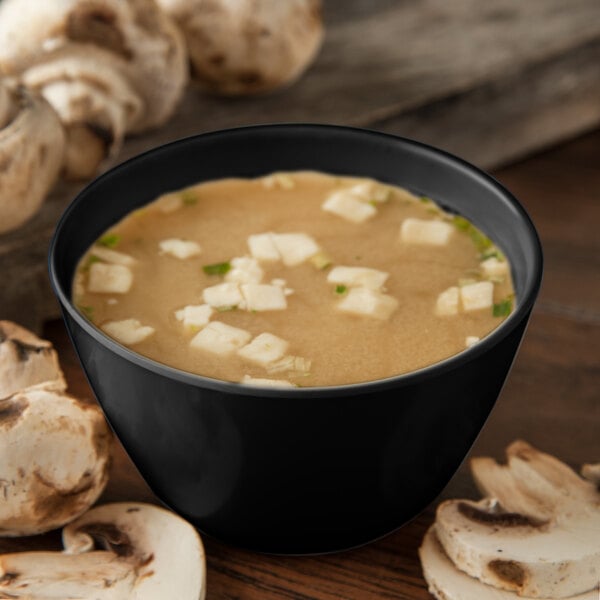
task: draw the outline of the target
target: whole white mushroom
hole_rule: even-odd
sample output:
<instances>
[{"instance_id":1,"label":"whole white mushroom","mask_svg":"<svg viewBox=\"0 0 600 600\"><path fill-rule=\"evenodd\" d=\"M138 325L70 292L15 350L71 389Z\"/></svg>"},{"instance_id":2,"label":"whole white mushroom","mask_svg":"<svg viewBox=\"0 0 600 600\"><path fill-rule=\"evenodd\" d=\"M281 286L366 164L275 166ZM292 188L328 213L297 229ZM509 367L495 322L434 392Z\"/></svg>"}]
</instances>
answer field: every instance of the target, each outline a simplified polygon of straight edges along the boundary
<instances>
[{"instance_id":1,"label":"whole white mushroom","mask_svg":"<svg viewBox=\"0 0 600 600\"><path fill-rule=\"evenodd\" d=\"M62 164L65 141L62 127L55 112L42 98L13 82L6 80L0 80L0 234L18 228L38 211L45 197L57 178Z\"/></svg>"},{"instance_id":2,"label":"whole white mushroom","mask_svg":"<svg viewBox=\"0 0 600 600\"><path fill-rule=\"evenodd\" d=\"M225 95L239 95L266 92L294 81L310 64L319 50L323 36L320 0L158 0L161 7L169 14L173 16L184 32L195 78L212 92Z\"/></svg>"},{"instance_id":3,"label":"whole white mushroom","mask_svg":"<svg viewBox=\"0 0 600 600\"><path fill-rule=\"evenodd\" d=\"M65 394L66 384L58 363L57 355L51 344L16 324L0 320L0 499L0 536L9 537L38 534L64 525L83 513L97 500L107 483L112 435L99 407Z\"/></svg>"}]
</instances>

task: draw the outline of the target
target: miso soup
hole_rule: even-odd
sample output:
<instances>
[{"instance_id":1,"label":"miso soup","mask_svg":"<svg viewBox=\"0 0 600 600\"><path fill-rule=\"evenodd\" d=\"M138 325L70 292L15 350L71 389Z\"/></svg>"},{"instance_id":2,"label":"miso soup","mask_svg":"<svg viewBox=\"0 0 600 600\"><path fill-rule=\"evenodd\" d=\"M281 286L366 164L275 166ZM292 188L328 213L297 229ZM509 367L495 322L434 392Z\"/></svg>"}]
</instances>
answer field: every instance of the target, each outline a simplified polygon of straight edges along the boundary
<instances>
[{"instance_id":1,"label":"miso soup","mask_svg":"<svg viewBox=\"0 0 600 600\"><path fill-rule=\"evenodd\" d=\"M514 295L509 264L498 246L463 217L445 212L429 198L420 197L404 189L363 178L341 177L315 172L289 172L252 179L226 179L207 182L163 195L144 207L133 211L103 234L80 260L73 284L73 300L82 313L110 337L142 355L175 368L213 378L251 385L296 386L332 386L380 379L420 369L466 350L494 330L513 311Z\"/></svg>"}]
</instances>

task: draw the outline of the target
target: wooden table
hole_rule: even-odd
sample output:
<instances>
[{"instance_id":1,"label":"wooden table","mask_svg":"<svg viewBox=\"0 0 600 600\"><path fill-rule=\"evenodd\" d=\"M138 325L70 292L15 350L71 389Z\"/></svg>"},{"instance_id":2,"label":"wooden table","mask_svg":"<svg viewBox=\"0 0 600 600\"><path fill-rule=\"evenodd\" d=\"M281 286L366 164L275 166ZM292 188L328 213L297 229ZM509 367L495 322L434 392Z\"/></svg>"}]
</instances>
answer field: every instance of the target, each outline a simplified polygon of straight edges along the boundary
<instances>
[{"instance_id":1,"label":"wooden table","mask_svg":"<svg viewBox=\"0 0 600 600\"><path fill-rule=\"evenodd\" d=\"M496 176L520 198L538 227L544 246L546 261L544 285L528 331L511 374L496 407L472 451L472 455L492 455L501 459L503 448L515 438L522 438L578 467L584 461L600 461L600 260L600 168L600 131L496 172ZM242 551L205 538L208 567L208 599L276 600L281 598L330 600L349 599L430 599L418 562L417 549L424 532L433 519L434 504L411 523L382 540L354 551L319 557L272 557ZM110 483L101 501L132 500L157 502L121 448L116 442ZM46 324L45 333L58 347L72 392L82 396L91 394L59 320ZM36 538L0 541L0 551L60 548L57 532ZM477 496L464 464L441 495L445 497Z\"/></svg>"}]
</instances>

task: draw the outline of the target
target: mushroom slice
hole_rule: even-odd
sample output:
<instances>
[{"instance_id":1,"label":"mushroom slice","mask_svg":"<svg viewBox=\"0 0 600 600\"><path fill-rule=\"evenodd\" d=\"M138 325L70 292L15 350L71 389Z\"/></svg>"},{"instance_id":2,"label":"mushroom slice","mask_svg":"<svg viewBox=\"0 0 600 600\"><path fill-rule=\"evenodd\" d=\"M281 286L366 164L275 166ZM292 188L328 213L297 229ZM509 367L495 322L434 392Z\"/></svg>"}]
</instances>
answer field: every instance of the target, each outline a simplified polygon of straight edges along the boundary
<instances>
[{"instance_id":1,"label":"mushroom slice","mask_svg":"<svg viewBox=\"0 0 600 600\"><path fill-rule=\"evenodd\" d=\"M65 175L71 179L81 179L93 176L101 163L111 152L119 149L126 132L143 111L143 101L116 67L114 57L105 50L80 44L71 44L48 55L44 61L31 67L23 74L22 79L27 86L40 92L56 111L66 129L67 147L65 158Z\"/></svg>"},{"instance_id":2,"label":"mushroom slice","mask_svg":"<svg viewBox=\"0 0 600 600\"><path fill-rule=\"evenodd\" d=\"M58 361L58 357L50 342L39 338L24 328L10 321L0 321L0 399L8 397L23 389L43 384L45 388L60 391L66 390L66 383Z\"/></svg>"},{"instance_id":3,"label":"mushroom slice","mask_svg":"<svg viewBox=\"0 0 600 600\"><path fill-rule=\"evenodd\" d=\"M589 481L597 485L600 491L600 462L595 464L587 464L583 465L581 472L583 477Z\"/></svg>"},{"instance_id":4,"label":"mushroom slice","mask_svg":"<svg viewBox=\"0 0 600 600\"><path fill-rule=\"evenodd\" d=\"M159 0L159 4L166 12L174 17L184 32L195 77L211 91L225 95L241 95L268 91L294 81L308 66L314 58L322 42L323 30L320 12L321 5L320 0L287 0L283 2L274 2L270 0L238 0L234 2L223 0Z\"/></svg>"},{"instance_id":5,"label":"mushroom slice","mask_svg":"<svg viewBox=\"0 0 600 600\"><path fill-rule=\"evenodd\" d=\"M0 233L16 229L36 213L59 173L63 158L64 144L64 134L57 116L48 104L41 98L22 87L6 80L0 82L0 116L4 126L0 130L0 188L2 192L0 200Z\"/></svg>"},{"instance_id":6,"label":"mushroom slice","mask_svg":"<svg viewBox=\"0 0 600 600\"><path fill-rule=\"evenodd\" d=\"M523 596L558 598L580 594L594 588L600 577L600 494L593 483L582 479L566 465L551 456L541 452L520 440L507 448L507 465L500 465L487 457L472 460L472 471L478 485L490 498L477 502L458 500L446 501L438 507L436 524L438 537L449 557L458 568L488 584L502 589L514 591Z\"/></svg>"},{"instance_id":7,"label":"mushroom slice","mask_svg":"<svg viewBox=\"0 0 600 600\"><path fill-rule=\"evenodd\" d=\"M428 584L430 593L439 600L511 600L528 599L513 592L492 588L466 574L457 568L447 556L436 535L435 526L432 526L426 534L419 550L419 554L423 570L424 577ZM591 590L576 596L571 596L564 600L597 600L597 591Z\"/></svg>"},{"instance_id":8,"label":"mushroom slice","mask_svg":"<svg viewBox=\"0 0 600 600\"><path fill-rule=\"evenodd\" d=\"M61 392L31 388L0 400L0 455L2 459L0 466L0 536L34 535L63 525L86 511L97 499L103 490L107 481L110 458L111 435L100 409Z\"/></svg>"},{"instance_id":9,"label":"mushroom slice","mask_svg":"<svg viewBox=\"0 0 600 600\"><path fill-rule=\"evenodd\" d=\"M103 600L164 600L171 597L180 600L203 600L205 596L205 561L204 550L199 535L191 525L171 512L153 505L137 503L116 503L96 507L63 529L64 552L36 552L18 553L0 556L0 593L12 598L35 598L41 600L72 598Z\"/></svg>"}]
</instances>

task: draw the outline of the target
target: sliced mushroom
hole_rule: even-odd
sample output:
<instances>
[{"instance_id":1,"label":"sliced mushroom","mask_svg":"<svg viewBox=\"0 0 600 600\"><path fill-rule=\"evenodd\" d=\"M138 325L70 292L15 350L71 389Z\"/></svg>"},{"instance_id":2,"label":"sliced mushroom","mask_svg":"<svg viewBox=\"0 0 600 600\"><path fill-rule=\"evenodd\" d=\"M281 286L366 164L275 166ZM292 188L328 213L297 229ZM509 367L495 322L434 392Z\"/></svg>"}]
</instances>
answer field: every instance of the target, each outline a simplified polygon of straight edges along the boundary
<instances>
[{"instance_id":1,"label":"sliced mushroom","mask_svg":"<svg viewBox=\"0 0 600 600\"><path fill-rule=\"evenodd\" d=\"M41 384L47 389L62 391L66 390L66 383L58 361L58 357L50 342L39 338L29 331L10 321L0 321L0 399L8 397L21 390Z\"/></svg>"},{"instance_id":2,"label":"sliced mushroom","mask_svg":"<svg viewBox=\"0 0 600 600\"><path fill-rule=\"evenodd\" d=\"M183 93L188 77L188 68L183 37L173 22L159 10L153 0L64 0L60 2L40 2L36 0L3 0L0 6L0 69L23 80L39 89L54 106L68 128L69 149L67 171L72 176L90 173L92 164L105 156L108 149L117 147L124 133L141 131L164 123L172 114ZM81 159L79 152L82 148L86 151Z\"/></svg>"},{"instance_id":3,"label":"sliced mushroom","mask_svg":"<svg viewBox=\"0 0 600 600\"><path fill-rule=\"evenodd\" d=\"M64 552L27 552L0 556L0 597L45 599L66 598L93 598L97 600L163 600L170 598L181 600L203 600L205 596L205 563L204 550L199 536L191 525L171 512L152 505L136 503L115 503L94 508L63 529Z\"/></svg>"},{"instance_id":4,"label":"sliced mushroom","mask_svg":"<svg viewBox=\"0 0 600 600\"><path fill-rule=\"evenodd\" d=\"M298 78L313 60L322 42L323 30L320 12L321 5L320 0L287 0L280 2L264 0L159 0L159 5L179 23L185 35L195 77L211 91L219 94L230 95L250 94L268 91L289 83Z\"/></svg>"},{"instance_id":5,"label":"sliced mushroom","mask_svg":"<svg viewBox=\"0 0 600 600\"><path fill-rule=\"evenodd\" d=\"M501 465L488 458L472 460L472 471L477 484L489 498L478 502L459 500L446 501L438 507L436 522L437 535L448 556L458 568L490 585L534 598L560 598L584 593L595 587L600 579L600 494L593 483L583 480L565 464L519 440L507 448L507 465Z\"/></svg>"},{"instance_id":6,"label":"sliced mushroom","mask_svg":"<svg viewBox=\"0 0 600 600\"><path fill-rule=\"evenodd\" d=\"M428 531L419 550L419 554L423 570L424 577L428 584L430 593L439 600L527 600L527 598L510 591L495 589L471 577L457 568L447 556L437 537L434 524ZM598 600L598 590L591 590L576 596L571 596L564 600Z\"/></svg>"},{"instance_id":7,"label":"sliced mushroom","mask_svg":"<svg viewBox=\"0 0 600 600\"><path fill-rule=\"evenodd\" d=\"M61 166L64 148L64 134L58 118L51 108L42 98L11 82L5 80L0 82L0 233L16 229L36 213L57 177Z\"/></svg>"},{"instance_id":8,"label":"sliced mushroom","mask_svg":"<svg viewBox=\"0 0 600 600\"><path fill-rule=\"evenodd\" d=\"M92 177L100 164L111 151L119 148L126 132L143 111L143 102L124 76L113 66L114 58L107 51L92 46L72 44L55 52L52 59L33 66L23 73L22 80L27 86L40 92L56 111L65 128L67 140L65 162L65 173L68 179L82 179Z\"/></svg>"},{"instance_id":9,"label":"sliced mushroom","mask_svg":"<svg viewBox=\"0 0 600 600\"><path fill-rule=\"evenodd\" d=\"M0 466L0 536L11 536L31 535L47 531L63 525L83 513L97 500L107 481L110 452L111 434L100 410L96 405L87 404L62 392L33 387L0 400L0 455L2 459Z\"/></svg>"}]
</instances>

